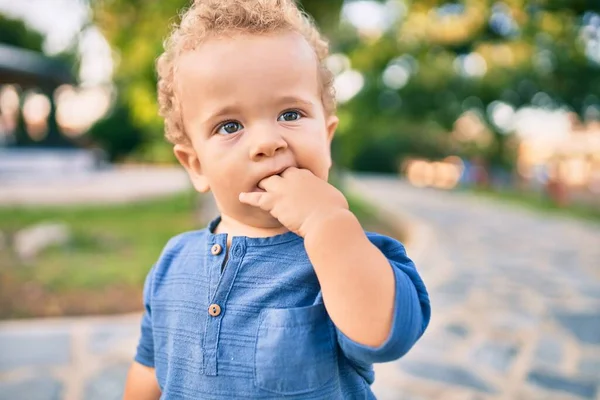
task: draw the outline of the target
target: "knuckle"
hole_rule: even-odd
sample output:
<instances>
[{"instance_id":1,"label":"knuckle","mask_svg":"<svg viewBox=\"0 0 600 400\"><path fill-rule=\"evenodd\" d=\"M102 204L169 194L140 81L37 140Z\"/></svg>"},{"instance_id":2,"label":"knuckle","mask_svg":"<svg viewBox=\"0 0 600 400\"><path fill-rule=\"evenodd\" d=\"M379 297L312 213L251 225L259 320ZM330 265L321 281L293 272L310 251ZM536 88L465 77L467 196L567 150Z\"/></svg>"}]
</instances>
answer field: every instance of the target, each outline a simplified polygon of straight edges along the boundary
<instances>
[{"instance_id":1,"label":"knuckle","mask_svg":"<svg viewBox=\"0 0 600 400\"><path fill-rule=\"evenodd\" d=\"M267 196L263 196L265 195L258 197L258 202L259 206L263 207L267 207L268 205L268 200Z\"/></svg>"}]
</instances>

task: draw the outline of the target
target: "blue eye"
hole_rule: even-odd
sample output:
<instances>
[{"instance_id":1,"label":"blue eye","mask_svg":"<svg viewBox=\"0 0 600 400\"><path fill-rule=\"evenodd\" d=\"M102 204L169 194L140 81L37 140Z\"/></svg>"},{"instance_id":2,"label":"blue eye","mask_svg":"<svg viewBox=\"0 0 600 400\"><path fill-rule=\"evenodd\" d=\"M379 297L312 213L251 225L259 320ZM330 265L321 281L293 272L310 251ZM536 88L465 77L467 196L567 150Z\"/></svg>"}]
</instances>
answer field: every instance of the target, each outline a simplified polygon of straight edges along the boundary
<instances>
[{"instance_id":1,"label":"blue eye","mask_svg":"<svg viewBox=\"0 0 600 400\"><path fill-rule=\"evenodd\" d=\"M221 134L226 135L234 134L243 129L243 126L238 122L233 121L229 121L221 125L218 130L217 133Z\"/></svg>"},{"instance_id":2,"label":"blue eye","mask_svg":"<svg viewBox=\"0 0 600 400\"><path fill-rule=\"evenodd\" d=\"M295 111L286 111L279 116L278 121L287 122L295 121L300 119L302 116L299 112Z\"/></svg>"}]
</instances>

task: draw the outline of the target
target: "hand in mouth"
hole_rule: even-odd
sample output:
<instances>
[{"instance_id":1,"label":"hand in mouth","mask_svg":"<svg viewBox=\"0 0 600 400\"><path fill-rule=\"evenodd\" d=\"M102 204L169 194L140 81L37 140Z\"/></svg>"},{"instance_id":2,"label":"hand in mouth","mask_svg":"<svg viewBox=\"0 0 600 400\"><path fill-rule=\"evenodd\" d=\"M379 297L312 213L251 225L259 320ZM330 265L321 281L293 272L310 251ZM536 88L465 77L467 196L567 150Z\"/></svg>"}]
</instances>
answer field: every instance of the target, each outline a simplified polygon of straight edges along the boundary
<instances>
[{"instance_id":1,"label":"hand in mouth","mask_svg":"<svg viewBox=\"0 0 600 400\"><path fill-rule=\"evenodd\" d=\"M270 173L262 178L261 181L275 175L281 175L284 171L288 169L290 167L283 167L271 173ZM258 188L258 184L253 188L252 192L264 192L266 191L259 187Z\"/></svg>"}]
</instances>

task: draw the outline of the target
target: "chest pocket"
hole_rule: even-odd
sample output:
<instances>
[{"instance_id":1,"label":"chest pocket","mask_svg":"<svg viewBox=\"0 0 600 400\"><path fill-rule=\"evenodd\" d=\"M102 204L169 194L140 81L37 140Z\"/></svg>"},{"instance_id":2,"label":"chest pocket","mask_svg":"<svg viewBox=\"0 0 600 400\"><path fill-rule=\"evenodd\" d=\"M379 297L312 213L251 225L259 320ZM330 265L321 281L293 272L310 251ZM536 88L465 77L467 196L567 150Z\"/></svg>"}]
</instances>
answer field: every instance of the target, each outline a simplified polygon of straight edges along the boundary
<instances>
[{"instance_id":1,"label":"chest pocket","mask_svg":"<svg viewBox=\"0 0 600 400\"><path fill-rule=\"evenodd\" d=\"M289 395L306 393L314 391L323 387L328 383L335 383L337 379L337 356L334 327L327 314L323 303L314 306L285 309L265 309L261 312L256 340L254 370L255 368L255 386L272 393Z\"/></svg>"}]
</instances>

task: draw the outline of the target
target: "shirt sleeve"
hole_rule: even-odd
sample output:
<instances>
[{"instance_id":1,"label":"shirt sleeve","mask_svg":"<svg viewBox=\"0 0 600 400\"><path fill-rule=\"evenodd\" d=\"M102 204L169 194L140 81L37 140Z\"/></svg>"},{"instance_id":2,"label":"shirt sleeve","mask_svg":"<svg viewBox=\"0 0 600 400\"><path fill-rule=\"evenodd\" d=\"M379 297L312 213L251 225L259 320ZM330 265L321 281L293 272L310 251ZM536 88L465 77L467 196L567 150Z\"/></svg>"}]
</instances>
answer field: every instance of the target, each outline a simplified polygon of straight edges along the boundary
<instances>
[{"instance_id":1,"label":"shirt sleeve","mask_svg":"<svg viewBox=\"0 0 600 400\"><path fill-rule=\"evenodd\" d=\"M143 301L145 310L141 322L141 335L134 360L139 363L148 367L154 368L154 348L153 331L151 313L151 298L153 277L155 268L153 267L148 274L145 280L143 295Z\"/></svg>"},{"instance_id":2,"label":"shirt sleeve","mask_svg":"<svg viewBox=\"0 0 600 400\"><path fill-rule=\"evenodd\" d=\"M366 346L356 342L349 338L336 328L339 345L346 357L358 365L367 366L374 363L387 362L397 359L406 354L423 334L430 321L430 302L426 288L413 263L407 256L404 246L399 242L383 235L368 233L367 235L373 244L379 248L389 261L394 273L395 285L395 296L392 326L388 337L383 344L377 347Z\"/></svg>"}]
</instances>

